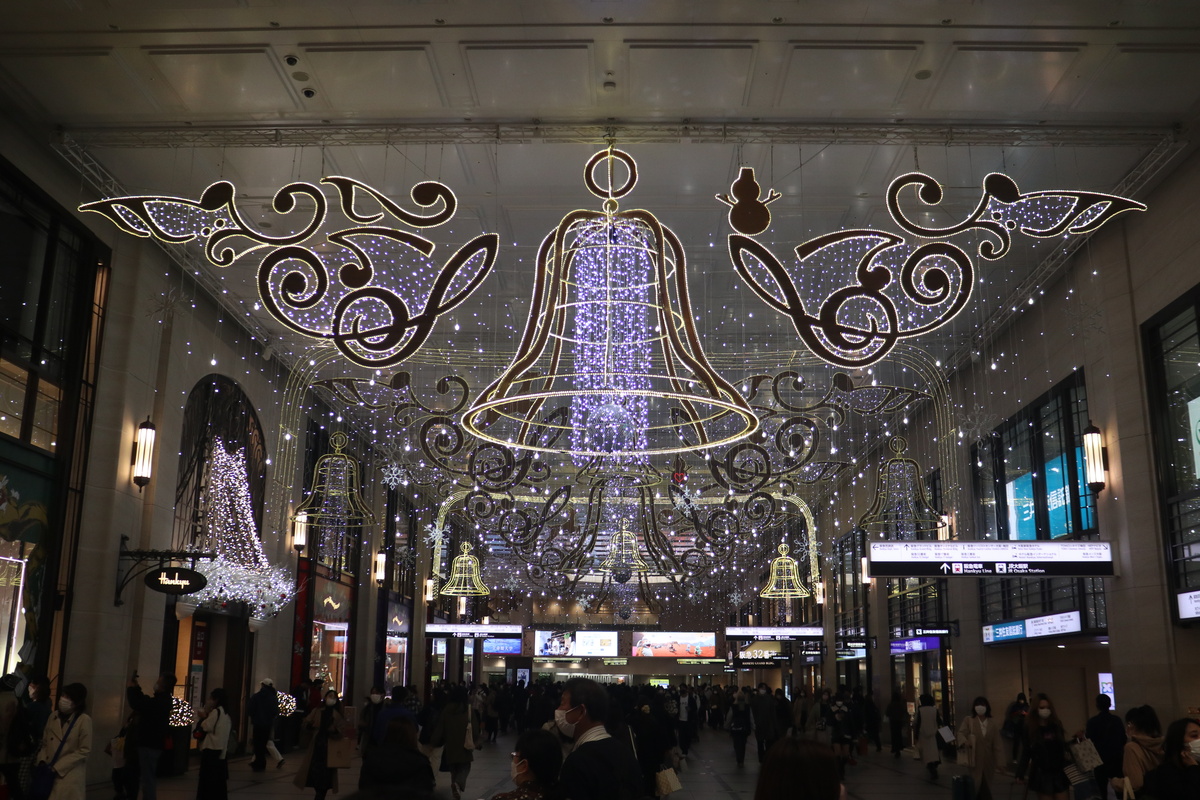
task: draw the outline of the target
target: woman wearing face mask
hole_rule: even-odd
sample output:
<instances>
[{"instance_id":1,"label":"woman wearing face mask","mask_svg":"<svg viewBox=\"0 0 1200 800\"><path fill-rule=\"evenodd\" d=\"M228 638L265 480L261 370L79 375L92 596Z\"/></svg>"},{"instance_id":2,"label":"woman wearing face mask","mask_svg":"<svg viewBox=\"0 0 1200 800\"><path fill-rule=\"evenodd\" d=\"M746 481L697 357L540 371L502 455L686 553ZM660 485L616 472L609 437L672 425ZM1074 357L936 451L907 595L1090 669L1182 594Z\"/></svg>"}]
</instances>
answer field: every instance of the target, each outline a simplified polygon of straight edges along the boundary
<instances>
[{"instance_id":1,"label":"woman wearing face mask","mask_svg":"<svg viewBox=\"0 0 1200 800\"><path fill-rule=\"evenodd\" d=\"M516 790L492 796L492 800L544 800L555 786L562 763L562 754L557 738L548 731L540 729L528 730L520 736L511 755L510 776L516 786Z\"/></svg>"},{"instance_id":2,"label":"woman wearing face mask","mask_svg":"<svg viewBox=\"0 0 1200 800\"><path fill-rule=\"evenodd\" d=\"M1168 727L1164 739L1164 757L1161 765L1145 774L1142 794L1155 798L1200 798L1200 721L1190 718L1184 718L1171 723Z\"/></svg>"},{"instance_id":3,"label":"woman wearing face mask","mask_svg":"<svg viewBox=\"0 0 1200 800\"><path fill-rule=\"evenodd\" d=\"M990 788L997 766L1004 763L1007 754L1003 739L1000 734L1000 724L992 719L990 702L984 696L976 697L973 703L973 714L964 719L958 730L958 747L963 750L976 788L978 800L991 800L992 794Z\"/></svg>"},{"instance_id":4,"label":"woman wearing face mask","mask_svg":"<svg viewBox=\"0 0 1200 800\"><path fill-rule=\"evenodd\" d=\"M49 795L49 800L86 800L86 760L92 745L92 720L86 713L87 690L82 684L74 683L64 687L57 703L56 713L52 713L46 727L36 759L37 766L46 765L53 773L53 787Z\"/></svg>"},{"instance_id":5,"label":"woman wearing face mask","mask_svg":"<svg viewBox=\"0 0 1200 800\"><path fill-rule=\"evenodd\" d=\"M469 747L467 741L467 732L471 723L471 712L466 689L460 685L450 688L448 700L437 722L437 727L431 737L431 744L435 747L443 747L439 771L451 773L451 792L455 800L459 800L472 765L474 745L473 736Z\"/></svg>"},{"instance_id":6,"label":"woman wearing face mask","mask_svg":"<svg viewBox=\"0 0 1200 800\"><path fill-rule=\"evenodd\" d=\"M1065 772L1068 756L1066 737L1062 726L1047 695L1039 694L1034 697L1032 712L1028 715L1025 727L1025 744L1017 771L1018 779L1025 779L1028 789L1044 800L1067 800L1071 786Z\"/></svg>"},{"instance_id":7,"label":"woman wearing face mask","mask_svg":"<svg viewBox=\"0 0 1200 800\"><path fill-rule=\"evenodd\" d=\"M383 709L384 697L382 688L376 686L372 686L363 708L358 717L357 727L358 737L358 744L360 751L364 753L369 748L379 711Z\"/></svg>"},{"instance_id":8,"label":"woman wearing face mask","mask_svg":"<svg viewBox=\"0 0 1200 800\"><path fill-rule=\"evenodd\" d=\"M1112 784L1119 797L1122 793L1126 784L1135 793L1141 790L1145 774L1159 765L1163 761L1164 750L1159 719L1153 708L1148 705L1130 708L1125 714L1126 730L1128 737L1123 756L1123 766L1124 778L1112 778Z\"/></svg>"},{"instance_id":9,"label":"woman wearing face mask","mask_svg":"<svg viewBox=\"0 0 1200 800\"><path fill-rule=\"evenodd\" d=\"M229 737L232 725L227 708L227 697L224 688L215 688L210 695L210 702L198 713L201 719L200 728L205 734L200 744L201 759L197 787L197 800L224 800L228 797L227 782L228 773L226 760Z\"/></svg>"},{"instance_id":10,"label":"woman wearing face mask","mask_svg":"<svg viewBox=\"0 0 1200 800\"><path fill-rule=\"evenodd\" d=\"M338 766L330 766L330 742L339 742L343 739L346 722L337 691L330 690L325 693L322 705L312 710L305 719L304 727L314 733L294 781L298 788L315 788L315 800L323 800L330 790L338 791ZM334 759L334 764L339 763L338 759Z\"/></svg>"}]
</instances>

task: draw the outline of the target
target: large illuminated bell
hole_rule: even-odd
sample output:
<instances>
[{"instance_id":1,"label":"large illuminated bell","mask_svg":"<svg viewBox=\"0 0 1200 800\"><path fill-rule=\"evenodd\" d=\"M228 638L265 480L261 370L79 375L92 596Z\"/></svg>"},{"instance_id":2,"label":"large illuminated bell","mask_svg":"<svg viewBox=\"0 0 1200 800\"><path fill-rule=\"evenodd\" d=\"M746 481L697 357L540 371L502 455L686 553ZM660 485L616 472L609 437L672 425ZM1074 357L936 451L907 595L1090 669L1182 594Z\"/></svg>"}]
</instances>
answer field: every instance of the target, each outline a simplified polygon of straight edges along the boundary
<instances>
[{"instance_id":1,"label":"large illuminated bell","mask_svg":"<svg viewBox=\"0 0 1200 800\"><path fill-rule=\"evenodd\" d=\"M771 599L795 599L808 597L810 593L804 586L800 580L797 562L788 555L790 549L787 544L780 544L777 549L779 556L772 560L770 567L770 574L768 583L760 593L761 597Z\"/></svg>"},{"instance_id":2,"label":"large illuminated bell","mask_svg":"<svg viewBox=\"0 0 1200 800\"><path fill-rule=\"evenodd\" d=\"M375 517L362 498L359 464L353 458L342 452L348 443L348 438L344 433L336 432L329 439L334 451L319 458L314 469L313 491L295 511L294 517L304 521L320 553L328 560L339 561L353 552L347 538L352 530L374 525Z\"/></svg>"},{"instance_id":3,"label":"large illuminated bell","mask_svg":"<svg viewBox=\"0 0 1200 800\"><path fill-rule=\"evenodd\" d=\"M601 570L610 574L616 583L625 584L630 580L635 572L646 571L651 567L640 557L636 535L629 530L627 520L622 520L620 530L613 534L610 539L608 556L601 565Z\"/></svg>"},{"instance_id":4,"label":"large illuminated bell","mask_svg":"<svg viewBox=\"0 0 1200 800\"><path fill-rule=\"evenodd\" d=\"M490 594L490 590L481 580L479 559L470 553L471 545L464 542L460 547L460 554L453 559L450 579L442 589L440 594L450 596L486 596Z\"/></svg>"},{"instance_id":5,"label":"large illuminated bell","mask_svg":"<svg viewBox=\"0 0 1200 800\"><path fill-rule=\"evenodd\" d=\"M588 190L603 200L603 211L576 210L566 215L539 249L530 313L515 356L503 374L482 392L463 418L464 428L484 440L531 450L569 454L581 462L599 457L614 465L636 464L641 457L724 446L756 431L758 420L743 397L709 365L700 343L689 298L683 249L676 235L645 210L619 211L618 201L636 185L636 164L628 154L611 148L592 157L584 172Z\"/></svg>"},{"instance_id":6,"label":"large illuminated bell","mask_svg":"<svg viewBox=\"0 0 1200 800\"><path fill-rule=\"evenodd\" d=\"M907 447L906 439L894 436L889 443L894 455L879 467L873 504L859 520L859 527L883 539L909 540L925 538L929 534L935 533L946 524L926 498L920 467L916 461L902 456Z\"/></svg>"}]
</instances>

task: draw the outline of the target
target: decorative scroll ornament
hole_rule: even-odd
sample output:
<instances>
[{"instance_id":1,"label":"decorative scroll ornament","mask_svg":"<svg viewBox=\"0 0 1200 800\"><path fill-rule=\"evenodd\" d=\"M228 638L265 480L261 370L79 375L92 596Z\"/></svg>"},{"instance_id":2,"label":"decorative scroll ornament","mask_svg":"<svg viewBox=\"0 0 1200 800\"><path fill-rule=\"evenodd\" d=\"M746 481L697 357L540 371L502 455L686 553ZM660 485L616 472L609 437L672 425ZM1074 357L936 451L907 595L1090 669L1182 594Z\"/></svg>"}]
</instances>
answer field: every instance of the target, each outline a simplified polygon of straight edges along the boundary
<instances>
[{"instance_id":1,"label":"decorative scroll ornament","mask_svg":"<svg viewBox=\"0 0 1200 800\"><path fill-rule=\"evenodd\" d=\"M503 374L482 392L462 419L467 432L487 441L522 449L610 459L615 466L641 456L712 448L739 440L757 429L758 421L743 397L710 366L702 349L689 296L684 251L676 235L646 210L618 211L617 200L632 191L637 179L636 164L628 154L611 148L594 155L584 170L587 189L604 200L602 212L577 210L567 214L539 248L530 313L515 356ZM602 189L596 179L598 170L607 175L607 187ZM613 173L625 169L628 178L619 185Z\"/></svg>"},{"instance_id":2,"label":"decorative scroll ornament","mask_svg":"<svg viewBox=\"0 0 1200 800\"><path fill-rule=\"evenodd\" d=\"M935 533L946 524L926 498L920 467L915 460L902 456L908 445L904 437L893 437L888 444L894 455L879 467L875 496L871 506L859 521L859 527L884 539L907 540L919 539L930 533Z\"/></svg>"},{"instance_id":3,"label":"decorative scroll ornament","mask_svg":"<svg viewBox=\"0 0 1200 800\"><path fill-rule=\"evenodd\" d=\"M457 307L473 292L495 264L499 243L497 234L482 234L463 245L440 267L432 259L436 244L420 235L378 223L387 217L415 229L434 228L453 219L458 200L447 186L432 181L415 184L410 194L416 205L433 213L415 215L372 187L348 177L330 176L320 182L335 189L341 214L355 224L322 236L329 205L323 189L310 183L298 182L282 187L273 198L272 210L286 216L304 205L310 208L293 233L270 237L255 228L238 208L235 187L226 180L211 184L198 200L156 195L111 198L82 205L79 210L99 213L129 234L177 245L203 241L204 254L213 265L224 268L255 254L260 302L275 319L297 334L331 341L343 356L359 366L378 368L398 364L416 353L428 338L438 317Z\"/></svg>"},{"instance_id":4,"label":"decorative scroll ornament","mask_svg":"<svg viewBox=\"0 0 1200 800\"><path fill-rule=\"evenodd\" d=\"M775 599L792 599L808 597L810 593L803 585L800 580L797 562L788 555L790 549L788 545L781 543L777 549L779 555L771 561L769 582L759 594L762 598Z\"/></svg>"},{"instance_id":5,"label":"decorative scroll ornament","mask_svg":"<svg viewBox=\"0 0 1200 800\"><path fill-rule=\"evenodd\" d=\"M733 266L765 303L790 318L803 343L815 354L830 363L846 367L869 366L886 356L900 340L923 335L949 322L965 307L973 288L975 267L966 250L946 239L971 232L982 235L975 254L986 260L997 260L1009 252L1013 230L1037 239L1090 233L1122 212L1146 209L1144 204L1115 195L1078 191L1046 191L1021 193L1012 178L995 172L983 180L983 195L976 208L965 220L944 228L925 227L907 217L900 207L900 196L907 187L916 186L918 199L926 206L935 206L944 198L941 186L928 175L913 172L894 179L887 192L887 204L893 220L905 233L928 240L918 244L892 232L856 228L822 235L795 247L799 272L793 273L764 245L751 238L765 230L771 218L762 200L752 169L744 168L733 188L736 199L729 221L738 233L729 235L728 246ZM821 287L820 275L846 260L855 264L853 284ZM810 311L822 291L828 292Z\"/></svg>"},{"instance_id":6,"label":"decorative scroll ornament","mask_svg":"<svg viewBox=\"0 0 1200 800\"><path fill-rule=\"evenodd\" d=\"M441 591L441 595L454 596L486 596L490 594L490 590L481 580L479 559L470 553L472 545L465 543L460 545L461 553L453 559L450 579Z\"/></svg>"}]
</instances>

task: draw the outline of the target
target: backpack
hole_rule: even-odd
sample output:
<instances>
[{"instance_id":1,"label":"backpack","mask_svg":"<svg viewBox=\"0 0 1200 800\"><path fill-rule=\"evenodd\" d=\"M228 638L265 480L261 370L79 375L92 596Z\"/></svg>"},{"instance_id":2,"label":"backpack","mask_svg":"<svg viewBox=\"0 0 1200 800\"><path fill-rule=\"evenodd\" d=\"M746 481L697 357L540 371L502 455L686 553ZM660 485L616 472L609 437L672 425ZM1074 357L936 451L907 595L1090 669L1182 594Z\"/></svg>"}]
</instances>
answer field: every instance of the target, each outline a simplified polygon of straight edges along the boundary
<instances>
[{"instance_id":1,"label":"backpack","mask_svg":"<svg viewBox=\"0 0 1200 800\"><path fill-rule=\"evenodd\" d=\"M7 740L7 750L10 757L21 758L31 756L36 752L39 742L34 732L32 718L28 708L19 703L10 725Z\"/></svg>"},{"instance_id":2,"label":"backpack","mask_svg":"<svg viewBox=\"0 0 1200 800\"><path fill-rule=\"evenodd\" d=\"M734 732L740 732L748 730L750 727L751 715L748 706L741 706L743 707L734 706L731 718L730 730Z\"/></svg>"}]
</instances>

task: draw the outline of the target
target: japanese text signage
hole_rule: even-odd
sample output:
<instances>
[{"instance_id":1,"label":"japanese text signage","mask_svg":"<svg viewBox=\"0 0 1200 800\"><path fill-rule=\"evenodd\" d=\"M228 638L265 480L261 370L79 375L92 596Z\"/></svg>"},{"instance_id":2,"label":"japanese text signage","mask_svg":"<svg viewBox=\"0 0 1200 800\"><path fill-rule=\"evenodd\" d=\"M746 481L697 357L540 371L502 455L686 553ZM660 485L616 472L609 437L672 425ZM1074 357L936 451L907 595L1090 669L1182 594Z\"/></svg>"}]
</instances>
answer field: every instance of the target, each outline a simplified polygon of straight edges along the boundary
<instances>
[{"instance_id":1,"label":"japanese text signage","mask_svg":"<svg viewBox=\"0 0 1200 800\"><path fill-rule=\"evenodd\" d=\"M1110 542L1014 541L918 541L914 542L869 542L869 573L872 578L889 577L975 577L999 575L1101 577L1114 575Z\"/></svg>"},{"instance_id":2,"label":"japanese text signage","mask_svg":"<svg viewBox=\"0 0 1200 800\"><path fill-rule=\"evenodd\" d=\"M1079 610L1060 614L1049 615L1016 621L984 625L982 629L983 641L987 644L1075 633L1082 631L1081 616Z\"/></svg>"}]
</instances>

